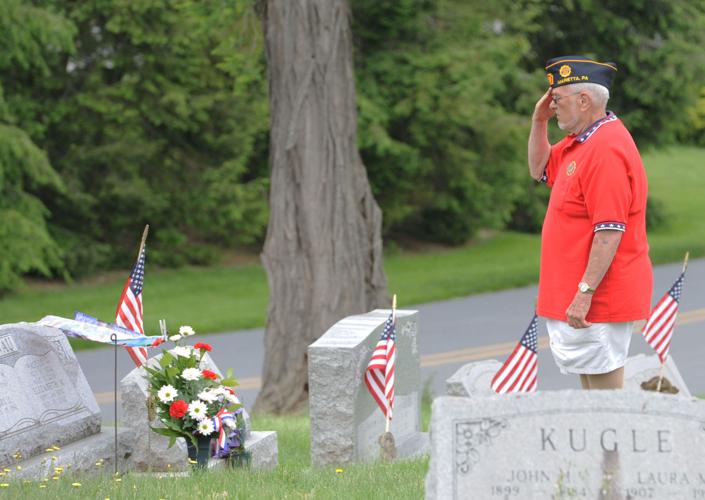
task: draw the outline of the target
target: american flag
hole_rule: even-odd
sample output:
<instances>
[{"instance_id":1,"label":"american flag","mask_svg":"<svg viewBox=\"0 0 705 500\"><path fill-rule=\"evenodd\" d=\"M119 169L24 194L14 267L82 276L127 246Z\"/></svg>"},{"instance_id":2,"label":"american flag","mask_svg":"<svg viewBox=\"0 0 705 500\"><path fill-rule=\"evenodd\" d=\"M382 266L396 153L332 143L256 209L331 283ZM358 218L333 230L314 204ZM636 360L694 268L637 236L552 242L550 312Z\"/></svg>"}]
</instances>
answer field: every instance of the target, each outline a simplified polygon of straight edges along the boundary
<instances>
[{"instance_id":1,"label":"american flag","mask_svg":"<svg viewBox=\"0 0 705 500\"><path fill-rule=\"evenodd\" d=\"M391 419L394 400L395 364L396 353L395 342L396 338L395 323L392 313L385 323L382 335L376 346L368 365L365 374L365 383L370 393L375 400L385 416L385 418Z\"/></svg>"},{"instance_id":2,"label":"american flag","mask_svg":"<svg viewBox=\"0 0 705 500\"><path fill-rule=\"evenodd\" d=\"M142 295L144 275L145 257L145 246L143 245L137 260L126 282L117 305L116 316L116 324L127 329L144 334ZM138 367L145 363L148 357L146 349L142 347L135 348L126 348L130 356Z\"/></svg>"},{"instance_id":3,"label":"american flag","mask_svg":"<svg viewBox=\"0 0 705 500\"><path fill-rule=\"evenodd\" d=\"M495 375L491 382L491 386L494 391L500 394L511 392L528 392L535 391L537 386L537 324L538 318L535 313L528 328L512 353Z\"/></svg>"},{"instance_id":4,"label":"american flag","mask_svg":"<svg viewBox=\"0 0 705 500\"><path fill-rule=\"evenodd\" d=\"M654 308L642 332L647 342L656 352L660 359L661 363L665 362L667 358L679 306L679 303L684 281L685 271L683 271L671 288L663 297Z\"/></svg>"}]
</instances>

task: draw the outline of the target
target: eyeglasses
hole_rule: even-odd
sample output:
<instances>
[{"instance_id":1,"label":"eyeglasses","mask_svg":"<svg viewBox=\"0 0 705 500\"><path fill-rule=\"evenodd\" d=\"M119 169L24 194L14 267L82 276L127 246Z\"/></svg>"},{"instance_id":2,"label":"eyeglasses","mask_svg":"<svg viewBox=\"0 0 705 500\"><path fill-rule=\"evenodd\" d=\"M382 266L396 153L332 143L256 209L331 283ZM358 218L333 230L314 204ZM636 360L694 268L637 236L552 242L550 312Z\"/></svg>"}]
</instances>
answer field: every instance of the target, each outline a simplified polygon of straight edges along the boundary
<instances>
[{"instance_id":1,"label":"eyeglasses","mask_svg":"<svg viewBox=\"0 0 705 500\"><path fill-rule=\"evenodd\" d=\"M560 100L561 100L566 97L582 93L580 92L574 92L574 93L563 95L565 96L560 96L553 94L552 94L551 98L553 103L556 104L558 104Z\"/></svg>"}]
</instances>

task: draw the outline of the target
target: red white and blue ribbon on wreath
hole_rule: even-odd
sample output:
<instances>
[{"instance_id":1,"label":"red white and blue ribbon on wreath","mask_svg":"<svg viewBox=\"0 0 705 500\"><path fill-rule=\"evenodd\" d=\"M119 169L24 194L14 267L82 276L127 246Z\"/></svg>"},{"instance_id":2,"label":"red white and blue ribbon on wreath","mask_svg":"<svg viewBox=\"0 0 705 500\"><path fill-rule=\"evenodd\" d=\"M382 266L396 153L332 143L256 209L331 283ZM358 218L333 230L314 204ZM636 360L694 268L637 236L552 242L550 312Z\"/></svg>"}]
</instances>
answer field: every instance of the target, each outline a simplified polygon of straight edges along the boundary
<instances>
[{"instance_id":1,"label":"red white and blue ribbon on wreath","mask_svg":"<svg viewBox=\"0 0 705 500\"><path fill-rule=\"evenodd\" d=\"M222 407L215 416L211 418L215 431L220 433L219 434L217 442L219 451L226 449L227 439L227 434L225 430L225 426L228 421L232 422L232 427L235 428L236 426L235 414Z\"/></svg>"}]
</instances>

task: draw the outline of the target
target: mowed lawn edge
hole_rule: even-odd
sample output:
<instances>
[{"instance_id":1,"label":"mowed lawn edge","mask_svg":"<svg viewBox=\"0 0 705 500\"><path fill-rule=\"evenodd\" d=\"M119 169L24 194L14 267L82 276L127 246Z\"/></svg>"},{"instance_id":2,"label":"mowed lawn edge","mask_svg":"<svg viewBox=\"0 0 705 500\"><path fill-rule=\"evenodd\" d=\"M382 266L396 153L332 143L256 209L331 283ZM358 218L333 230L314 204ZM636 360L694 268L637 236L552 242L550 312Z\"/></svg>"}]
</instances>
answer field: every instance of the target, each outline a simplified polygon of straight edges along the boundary
<instances>
[{"instance_id":1,"label":"mowed lawn edge","mask_svg":"<svg viewBox=\"0 0 705 500\"><path fill-rule=\"evenodd\" d=\"M538 280L540 236L506 231L483 236L464 246L420 252L396 251L387 253L383 261L391 293L396 293L400 307L532 284ZM263 327L266 321L268 291L266 274L261 265L216 266L205 268L188 267L176 270L151 270L147 256L144 296L146 334L158 334L158 319L165 318L171 330L183 324L191 325L200 333L216 333ZM650 152L644 156L650 184L650 194L663 205L667 223L649 233L652 260L656 264L681 260L686 251L691 251L691 259L705 255L705 148L674 147L670 149ZM111 274L103 280L93 278L89 282L49 286L33 285L0 299L0 323L35 321L46 315L72 317L76 310L107 320L114 319L116 304L128 271ZM95 343L73 342L76 349L96 347Z\"/></svg>"}]
</instances>

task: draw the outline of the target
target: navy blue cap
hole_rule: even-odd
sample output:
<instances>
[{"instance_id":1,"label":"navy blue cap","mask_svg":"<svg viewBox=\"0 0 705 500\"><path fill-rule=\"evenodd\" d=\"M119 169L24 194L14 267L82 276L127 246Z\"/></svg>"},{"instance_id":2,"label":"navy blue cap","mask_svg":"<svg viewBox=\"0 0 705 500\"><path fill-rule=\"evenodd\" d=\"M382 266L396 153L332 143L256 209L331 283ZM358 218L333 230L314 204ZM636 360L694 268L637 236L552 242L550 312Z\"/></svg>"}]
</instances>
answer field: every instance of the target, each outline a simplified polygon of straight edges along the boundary
<instances>
[{"instance_id":1,"label":"navy blue cap","mask_svg":"<svg viewBox=\"0 0 705 500\"><path fill-rule=\"evenodd\" d=\"M611 62L599 62L580 55L568 55L549 59L546 63L547 78L550 86L554 88L561 86L578 83L593 83L601 85L609 89L614 75L617 71L617 67L615 63Z\"/></svg>"}]
</instances>

